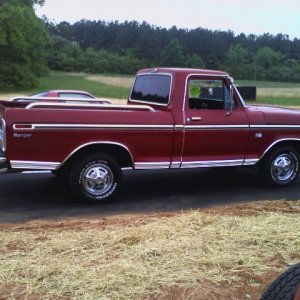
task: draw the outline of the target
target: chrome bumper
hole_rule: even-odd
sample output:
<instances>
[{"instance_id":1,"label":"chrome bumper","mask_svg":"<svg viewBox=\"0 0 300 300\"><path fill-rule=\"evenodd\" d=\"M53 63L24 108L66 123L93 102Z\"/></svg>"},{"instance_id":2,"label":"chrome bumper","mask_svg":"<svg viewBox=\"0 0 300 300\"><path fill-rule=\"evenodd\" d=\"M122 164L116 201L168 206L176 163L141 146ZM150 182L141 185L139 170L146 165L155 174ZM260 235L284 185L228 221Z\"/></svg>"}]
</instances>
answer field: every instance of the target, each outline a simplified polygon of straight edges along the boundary
<instances>
[{"instance_id":1,"label":"chrome bumper","mask_svg":"<svg viewBox=\"0 0 300 300\"><path fill-rule=\"evenodd\" d=\"M7 172L8 169L7 160L2 151L0 151L0 173L4 173Z\"/></svg>"}]
</instances>

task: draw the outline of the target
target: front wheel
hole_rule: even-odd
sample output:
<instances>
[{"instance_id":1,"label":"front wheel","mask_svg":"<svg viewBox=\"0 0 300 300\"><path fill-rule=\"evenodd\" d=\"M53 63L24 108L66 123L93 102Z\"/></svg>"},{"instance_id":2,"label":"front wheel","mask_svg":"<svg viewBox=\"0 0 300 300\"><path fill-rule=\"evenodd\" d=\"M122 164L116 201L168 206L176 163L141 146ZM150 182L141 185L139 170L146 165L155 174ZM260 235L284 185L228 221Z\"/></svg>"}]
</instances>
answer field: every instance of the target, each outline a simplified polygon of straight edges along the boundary
<instances>
[{"instance_id":1,"label":"front wheel","mask_svg":"<svg viewBox=\"0 0 300 300\"><path fill-rule=\"evenodd\" d=\"M260 300L300 300L300 262L290 268L284 272L277 278L273 281L269 287L265 290Z\"/></svg>"},{"instance_id":2,"label":"front wheel","mask_svg":"<svg viewBox=\"0 0 300 300\"><path fill-rule=\"evenodd\" d=\"M262 163L260 167L261 173L266 180L271 184L277 186L286 186L292 184L297 178L299 174L299 160L300 162L299 153L292 147L281 147L274 151L269 154Z\"/></svg>"},{"instance_id":3,"label":"front wheel","mask_svg":"<svg viewBox=\"0 0 300 300\"><path fill-rule=\"evenodd\" d=\"M108 200L112 198L118 190L121 182L122 174L120 167L112 157L104 154L89 154L75 163L70 172L70 185L73 192L78 198L92 202L100 202Z\"/></svg>"}]
</instances>

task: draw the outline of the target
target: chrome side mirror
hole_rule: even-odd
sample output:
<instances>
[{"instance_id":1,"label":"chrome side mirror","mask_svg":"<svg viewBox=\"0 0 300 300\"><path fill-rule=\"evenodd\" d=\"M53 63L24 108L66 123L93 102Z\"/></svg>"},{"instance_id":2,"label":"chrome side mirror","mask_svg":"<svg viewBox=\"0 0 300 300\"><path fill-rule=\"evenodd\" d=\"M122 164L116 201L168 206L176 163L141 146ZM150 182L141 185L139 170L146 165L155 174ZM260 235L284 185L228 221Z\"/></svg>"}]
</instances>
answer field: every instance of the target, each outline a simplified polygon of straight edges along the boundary
<instances>
[{"instance_id":1,"label":"chrome side mirror","mask_svg":"<svg viewBox=\"0 0 300 300\"><path fill-rule=\"evenodd\" d=\"M231 110L234 102L233 97L233 89L234 91L232 84L230 84L230 100L231 108Z\"/></svg>"},{"instance_id":2,"label":"chrome side mirror","mask_svg":"<svg viewBox=\"0 0 300 300\"><path fill-rule=\"evenodd\" d=\"M229 111L227 112L227 116L230 116L233 110L234 106L233 93L234 91L232 83L230 85L230 93L229 102L230 100L229 105Z\"/></svg>"},{"instance_id":3,"label":"chrome side mirror","mask_svg":"<svg viewBox=\"0 0 300 300\"><path fill-rule=\"evenodd\" d=\"M229 96L227 92L227 97L225 99L224 109L229 111L225 114L230 115L233 109L233 102L234 104L233 98L233 94L234 90L232 84L230 84L229 89Z\"/></svg>"}]
</instances>

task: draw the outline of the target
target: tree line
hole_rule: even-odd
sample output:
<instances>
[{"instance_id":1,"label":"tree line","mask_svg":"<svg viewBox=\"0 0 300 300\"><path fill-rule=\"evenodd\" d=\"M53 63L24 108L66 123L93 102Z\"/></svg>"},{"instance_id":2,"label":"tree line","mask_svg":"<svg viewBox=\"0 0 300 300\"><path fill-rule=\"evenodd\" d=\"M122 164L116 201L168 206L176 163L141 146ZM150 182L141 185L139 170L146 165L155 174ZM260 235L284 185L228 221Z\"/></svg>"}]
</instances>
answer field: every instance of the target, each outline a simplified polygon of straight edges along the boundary
<instances>
[{"instance_id":1,"label":"tree line","mask_svg":"<svg viewBox=\"0 0 300 300\"><path fill-rule=\"evenodd\" d=\"M34 12L34 5L43 5L44 0L0 0L0 81L1 87L33 87L37 81L38 76L46 72L48 68L53 70L97 73L134 74L137 69L157 66L220 69L227 71L236 79L242 79L284 81L300 82L300 39L296 38L291 40L288 35L281 34L273 35L267 33L262 35L244 34L235 35L233 31L210 30L199 27L195 29L182 29L175 27L168 29L136 21L114 22L81 20L73 24L66 22L54 23L45 18L41 20L37 18Z\"/></svg>"},{"instance_id":2,"label":"tree line","mask_svg":"<svg viewBox=\"0 0 300 300\"><path fill-rule=\"evenodd\" d=\"M200 28L190 30L173 27L169 29L154 26L145 22L127 21L122 23L112 22L82 20L73 24L66 22L54 24L45 19L44 23L52 38L53 47L56 51L52 51L49 58L49 66L54 69L94 72L99 72L133 74L138 68L159 66L178 67L189 67L227 70L234 78L242 79L284 81L300 81L300 39L291 40L288 35L281 34L273 35L267 33L262 35L244 34L235 35L233 31L213 31L208 29Z\"/></svg>"}]
</instances>

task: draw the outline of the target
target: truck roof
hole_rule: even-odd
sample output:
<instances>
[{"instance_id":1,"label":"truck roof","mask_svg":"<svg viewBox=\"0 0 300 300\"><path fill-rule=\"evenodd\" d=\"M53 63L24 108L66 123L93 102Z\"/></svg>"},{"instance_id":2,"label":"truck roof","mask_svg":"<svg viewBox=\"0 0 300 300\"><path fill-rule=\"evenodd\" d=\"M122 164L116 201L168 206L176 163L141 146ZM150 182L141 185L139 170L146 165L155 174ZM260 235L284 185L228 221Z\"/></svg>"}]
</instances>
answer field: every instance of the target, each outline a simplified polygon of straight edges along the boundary
<instances>
[{"instance_id":1,"label":"truck roof","mask_svg":"<svg viewBox=\"0 0 300 300\"><path fill-rule=\"evenodd\" d=\"M228 73L227 73L223 71L213 70L203 69L183 68L170 68L161 67L157 68L153 68L143 69L138 72L138 74L155 73L166 73L175 74L173 73L185 75L192 74L211 75L229 76Z\"/></svg>"}]
</instances>

